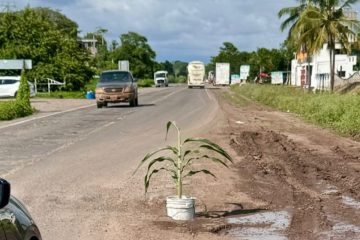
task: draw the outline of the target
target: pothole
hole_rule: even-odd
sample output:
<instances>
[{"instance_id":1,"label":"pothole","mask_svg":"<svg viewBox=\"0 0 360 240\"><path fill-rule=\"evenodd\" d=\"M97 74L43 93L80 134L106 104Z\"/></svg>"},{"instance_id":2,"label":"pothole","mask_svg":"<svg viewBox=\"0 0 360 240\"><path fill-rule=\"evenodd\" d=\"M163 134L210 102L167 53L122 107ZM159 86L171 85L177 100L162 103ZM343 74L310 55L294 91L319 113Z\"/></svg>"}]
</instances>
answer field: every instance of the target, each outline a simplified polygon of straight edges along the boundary
<instances>
[{"instance_id":1,"label":"pothole","mask_svg":"<svg viewBox=\"0 0 360 240\"><path fill-rule=\"evenodd\" d=\"M340 221L336 218L333 216L329 216L328 218L332 223L333 224L331 229L332 230L321 233L319 239L324 239L343 240L347 240L360 239L360 226L357 226L346 222Z\"/></svg>"},{"instance_id":2,"label":"pothole","mask_svg":"<svg viewBox=\"0 0 360 240\"><path fill-rule=\"evenodd\" d=\"M322 192L323 195L335 195L339 194L339 190L334 186L330 185L327 185L325 189Z\"/></svg>"},{"instance_id":3,"label":"pothole","mask_svg":"<svg viewBox=\"0 0 360 240\"><path fill-rule=\"evenodd\" d=\"M274 212L266 212L258 213L246 216L226 218L226 222L232 226L230 229L222 231L228 235L236 239L253 240L286 240L288 239L285 233L289 227L291 222L292 217L290 213L286 211L278 211Z\"/></svg>"},{"instance_id":4,"label":"pothole","mask_svg":"<svg viewBox=\"0 0 360 240\"><path fill-rule=\"evenodd\" d=\"M342 196L342 203L352 208L359 209L360 211L360 202L350 197L346 196Z\"/></svg>"}]
</instances>

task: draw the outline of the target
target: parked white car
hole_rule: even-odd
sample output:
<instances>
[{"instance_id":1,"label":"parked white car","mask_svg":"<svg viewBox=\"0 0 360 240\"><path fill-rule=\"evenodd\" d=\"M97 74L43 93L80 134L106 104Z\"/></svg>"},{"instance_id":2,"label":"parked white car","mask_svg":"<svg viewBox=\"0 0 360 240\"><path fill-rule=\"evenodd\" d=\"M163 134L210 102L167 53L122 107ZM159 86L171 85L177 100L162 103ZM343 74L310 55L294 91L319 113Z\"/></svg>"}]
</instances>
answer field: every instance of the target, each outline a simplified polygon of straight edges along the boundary
<instances>
[{"instance_id":1,"label":"parked white car","mask_svg":"<svg viewBox=\"0 0 360 240\"><path fill-rule=\"evenodd\" d=\"M0 76L0 97L16 97L20 84L20 76ZM30 89L30 96L33 97L35 96L35 89L34 85L30 82L28 82Z\"/></svg>"}]
</instances>

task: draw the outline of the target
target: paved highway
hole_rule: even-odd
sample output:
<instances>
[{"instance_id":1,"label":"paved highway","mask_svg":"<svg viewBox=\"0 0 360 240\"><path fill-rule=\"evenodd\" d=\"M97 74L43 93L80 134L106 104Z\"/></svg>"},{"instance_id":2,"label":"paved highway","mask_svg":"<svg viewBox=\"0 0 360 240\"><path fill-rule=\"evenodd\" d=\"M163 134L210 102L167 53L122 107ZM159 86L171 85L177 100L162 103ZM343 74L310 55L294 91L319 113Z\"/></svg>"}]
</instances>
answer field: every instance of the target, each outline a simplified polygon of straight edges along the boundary
<instances>
[{"instance_id":1,"label":"paved highway","mask_svg":"<svg viewBox=\"0 0 360 240\"><path fill-rule=\"evenodd\" d=\"M114 221L121 219L114 211L127 211L125 198L141 198L143 189L142 182L142 175L137 177L132 185L137 188L132 189L126 182L144 154L165 144L165 123L170 120L175 120L184 131L185 135L196 135L206 130L205 125L211 121L218 112L218 106L211 92L205 89L187 89L184 85L143 92L139 98L139 107L132 108L125 104L111 105L107 108L97 109L94 105L70 111L45 115L36 115L29 119L0 124L0 174L12 183L12 194L24 201L39 226L45 240L82 239L121 239L121 233L130 238L129 234ZM172 136L168 141L175 142Z\"/></svg>"}]
</instances>

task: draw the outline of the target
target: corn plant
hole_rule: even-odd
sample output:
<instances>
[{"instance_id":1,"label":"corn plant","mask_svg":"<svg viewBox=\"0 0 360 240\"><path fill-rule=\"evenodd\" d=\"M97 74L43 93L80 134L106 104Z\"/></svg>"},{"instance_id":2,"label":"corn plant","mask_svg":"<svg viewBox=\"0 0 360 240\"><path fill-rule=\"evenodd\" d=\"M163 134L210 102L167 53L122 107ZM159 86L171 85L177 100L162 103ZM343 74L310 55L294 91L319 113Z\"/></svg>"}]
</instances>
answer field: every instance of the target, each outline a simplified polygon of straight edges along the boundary
<instances>
[{"instance_id":1,"label":"corn plant","mask_svg":"<svg viewBox=\"0 0 360 240\"><path fill-rule=\"evenodd\" d=\"M148 162L147 171L144 178L145 192L146 193L149 187L152 176L157 173L163 171L169 172L176 185L177 194L179 198L182 198L183 192L183 180L199 173L203 173L216 178L212 172L206 169L195 170L191 167L193 163L200 160L208 160L222 165L228 168L227 161L232 162L232 159L228 153L218 145L207 139L201 138L188 138L182 142L180 129L174 121L169 121L166 126L166 140L171 126L173 126L177 131L177 146L167 146L147 154L141 161L134 173L146 162ZM210 153L214 153L222 157L223 159L200 152L203 149ZM188 148L186 147L191 143L199 143L197 147ZM155 156L161 152L169 152L164 156ZM156 166L160 164L169 163L165 166Z\"/></svg>"}]
</instances>

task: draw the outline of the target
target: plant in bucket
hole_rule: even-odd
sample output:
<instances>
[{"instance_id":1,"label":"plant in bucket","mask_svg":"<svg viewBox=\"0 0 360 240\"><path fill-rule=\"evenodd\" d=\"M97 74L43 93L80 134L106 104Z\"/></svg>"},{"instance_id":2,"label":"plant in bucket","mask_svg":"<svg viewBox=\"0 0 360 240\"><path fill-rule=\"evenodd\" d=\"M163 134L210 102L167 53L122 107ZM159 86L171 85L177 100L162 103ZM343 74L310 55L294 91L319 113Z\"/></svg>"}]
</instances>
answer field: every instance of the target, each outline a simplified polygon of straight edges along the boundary
<instances>
[{"instance_id":1,"label":"plant in bucket","mask_svg":"<svg viewBox=\"0 0 360 240\"><path fill-rule=\"evenodd\" d=\"M147 154L141 161L134 173L145 163L148 163L146 174L144 178L145 192L146 193L149 187L152 176L157 173L163 171L169 172L176 186L177 194L176 196L171 196L166 198L167 215L175 220L190 220L194 218L195 214L195 198L193 197L183 195L183 181L189 177L193 176L199 173L203 173L216 178L213 173L206 169L194 169L193 164L194 163L200 160L207 160L228 167L227 163L228 161L232 162L232 159L228 153L218 145L207 139L203 138L188 138L182 142L181 133L179 128L174 121L169 121L166 126L166 139L170 128L172 125L177 131L177 146L167 146ZM161 152L167 152L166 156L157 156ZM215 156L209 154L214 152Z\"/></svg>"}]
</instances>

